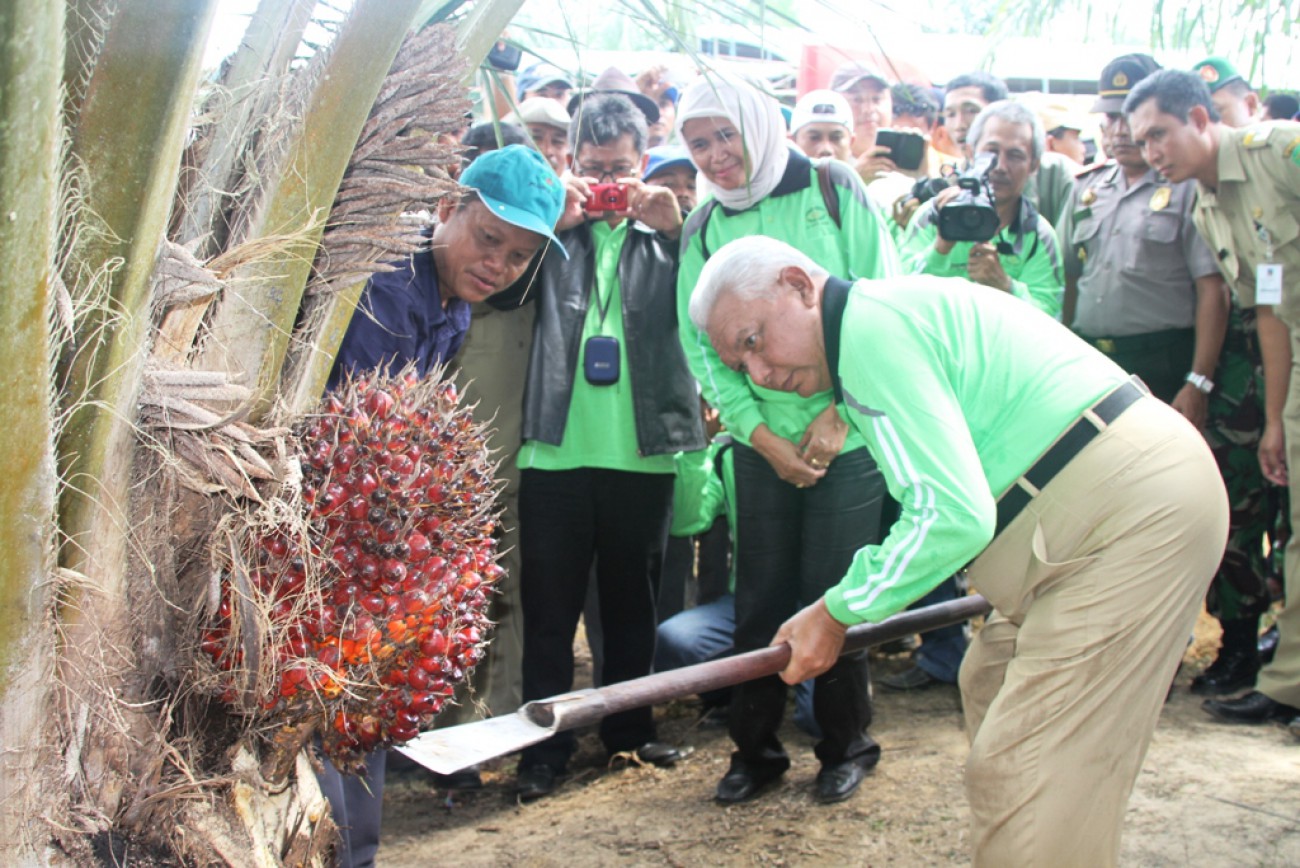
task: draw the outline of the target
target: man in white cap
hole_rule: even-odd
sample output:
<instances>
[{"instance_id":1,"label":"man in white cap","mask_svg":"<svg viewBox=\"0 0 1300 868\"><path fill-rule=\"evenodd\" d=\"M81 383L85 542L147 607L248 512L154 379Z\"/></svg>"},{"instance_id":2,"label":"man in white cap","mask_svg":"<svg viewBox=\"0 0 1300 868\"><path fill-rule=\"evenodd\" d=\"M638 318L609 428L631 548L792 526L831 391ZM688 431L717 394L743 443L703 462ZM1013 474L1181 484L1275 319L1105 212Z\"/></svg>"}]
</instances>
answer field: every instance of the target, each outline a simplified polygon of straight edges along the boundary
<instances>
[{"instance_id":1,"label":"man in white cap","mask_svg":"<svg viewBox=\"0 0 1300 868\"><path fill-rule=\"evenodd\" d=\"M568 140L568 131L571 119L564 106L554 99L546 97L532 97L519 104L516 110L502 119L504 123L513 123L526 128L530 137L557 175L562 174L568 167L570 148Z\"/></svg>"},{"instance_id":2,"label":"man in white cap","mask_svg":"<svg viewBox=\"0 0 1300 868\"><path fill-rule=\"evenodd\" d=\"M803 96L794 107L790 122L791 138L804 154L812 158L831 158L853 164L854 114L846 98L840 93L825 89L811 91Z\"/></svg>"}]
</instances>

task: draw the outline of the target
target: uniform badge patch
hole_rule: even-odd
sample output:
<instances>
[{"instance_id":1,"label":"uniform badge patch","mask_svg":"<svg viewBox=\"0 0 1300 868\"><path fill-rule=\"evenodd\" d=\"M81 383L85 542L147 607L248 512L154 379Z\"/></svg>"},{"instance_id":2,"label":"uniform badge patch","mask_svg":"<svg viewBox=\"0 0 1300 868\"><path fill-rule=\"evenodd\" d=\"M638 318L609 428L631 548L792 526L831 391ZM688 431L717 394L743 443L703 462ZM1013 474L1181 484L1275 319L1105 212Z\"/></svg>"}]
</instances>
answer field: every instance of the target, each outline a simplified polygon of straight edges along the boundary
<instances>
[{"instance_id":1,"label":"uniform badge patch","mask_svg":"<svg viewBox=\"0 0 1300 868\"><path fill-rule=\"evenodd\" d=\"M1152 211L1160 211L1164 209L1169 205L1171 197L1171 188L1167 187L1159 187L1154 192L1150 201L1149 206Z\"/></svg>"},{"instance_id":2,"label":"uniform badge patch","mask_svg":"<svg viewBox=\"0 0 1300 868\"><path fill-rule=\"evenodd\" d=\"M1097 196L1094 190L1089 189L1082 194L1080 198L1081 203L1085 206L1089 206L1096 201Z\"/></svg>"},{"instance_id":3,"label":"uniform badge patch","mask_svg":"<svg viewBox=\"0 0 1300 868\"><path fill-rule=\"evenodd\" d=\"M1205 64L1199 68L1198 72L1203 81L1208 84L1212 84L1218 81L1220 76L1218 71L1213 64Z\"/></svg>"}]
</instances>

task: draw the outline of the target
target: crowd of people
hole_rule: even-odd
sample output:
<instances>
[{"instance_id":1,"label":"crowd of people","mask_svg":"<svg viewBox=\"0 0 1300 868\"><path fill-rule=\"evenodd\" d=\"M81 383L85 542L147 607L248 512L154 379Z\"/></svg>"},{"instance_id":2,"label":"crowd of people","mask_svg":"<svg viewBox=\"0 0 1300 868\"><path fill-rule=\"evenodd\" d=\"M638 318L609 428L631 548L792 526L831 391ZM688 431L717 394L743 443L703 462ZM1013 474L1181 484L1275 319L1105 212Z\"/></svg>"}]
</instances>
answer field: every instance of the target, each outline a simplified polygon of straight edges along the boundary
<instances>
[{"instance_id":1,"label":"crowd of people","mask_svg":"<svg viewBox=\"0 0 1300 868\"><path fill-rule=\"evenodd\" d=\"M817 802L850 799L883 754L870 733L873 683L866 651L838 654L845 626L966 593L968 579L995 607L975 636L959 625L923 635L908 668L878 682L893 691L960 683L973 749L967 772L977 864L1039 863L1065 851L1113 864L1125 805L1193 623L1203 603L1223 626L1218 659L1190 682L1210 715L1233 724L1283 720L1300 739L1300 625L1294 576L1279 581L1291 524L1287 467L1300 457L1300 377L1289 376L1300 333L1300 126L1284 93L1261 99L1221 57L1178 71L1135 53L1103 65L1090 118L1049 95L1012 95L997 77L974 71L935 89L850 61L789 107L737 74L708 71L678 88L657 69L633 77L612 68L581 89L566 72L540 63L510 79L490 118L465 130L461 199L439 204L426 251L369 283L334 372L451 361L492 435L502 468L504 578L495 604L496 636L451 724L568 691L574 684L574 640L583 618L602 685L788 640L795 652L787 671L704 698L706 711L725 721L736 749L713 797L721 804L747 802L778 785L791 762L777 732L794 684L798 724L815 737ZM368 864L377 845L384 758L375 756L363 787L325 775L353 865ZM658 738L651 708L608 716L598 731L607 752L668 768L683 754ZM522 751L514 790L526 802L560 787L577 741L569 731ZM473 769L438 781L449 788L478 785ZM1261 635L1261 618L1276 606L1276 631Z\"/></svg>"}]
</instances>

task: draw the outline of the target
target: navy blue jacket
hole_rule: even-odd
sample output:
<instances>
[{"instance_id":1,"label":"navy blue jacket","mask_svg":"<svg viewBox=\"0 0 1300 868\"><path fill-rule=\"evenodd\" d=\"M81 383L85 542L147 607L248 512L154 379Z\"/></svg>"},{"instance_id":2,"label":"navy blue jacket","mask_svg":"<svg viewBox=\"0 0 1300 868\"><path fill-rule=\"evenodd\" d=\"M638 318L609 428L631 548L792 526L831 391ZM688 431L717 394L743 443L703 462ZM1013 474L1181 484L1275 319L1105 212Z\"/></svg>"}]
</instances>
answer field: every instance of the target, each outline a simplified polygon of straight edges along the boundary
<instances>
[{"instance_id":1,"label":"navy blue jacket","mask_svg":"<svg viewBox=\"0 0 1300 868\"><path fill-rule=\"evenodd\" d=\"M424 376L434 367L452 358L462 345L470 324L471 305L454 296L443 309L434 260L430 250L426 248L402 262L396 271L377 273L368 282L337 354L326 389L333 390L342 382L347 372L361 372L384 368L394 372L414 361L418 375Z\"/></svg>"}]
</instances>

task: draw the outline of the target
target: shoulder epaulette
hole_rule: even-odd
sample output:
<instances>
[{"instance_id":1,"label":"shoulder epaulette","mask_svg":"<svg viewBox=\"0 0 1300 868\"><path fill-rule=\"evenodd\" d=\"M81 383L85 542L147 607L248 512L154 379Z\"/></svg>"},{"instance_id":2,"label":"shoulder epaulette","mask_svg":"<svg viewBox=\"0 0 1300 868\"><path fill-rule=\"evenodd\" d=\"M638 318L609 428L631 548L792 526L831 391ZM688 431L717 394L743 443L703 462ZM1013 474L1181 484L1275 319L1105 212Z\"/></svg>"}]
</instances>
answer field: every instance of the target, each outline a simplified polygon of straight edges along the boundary
<instances>
[{"instance_id":1,"label":"shoulder epaulette","mask_svg":"<svg viewBox=\"0 0 1300 868\"><path fill-rule=\"evenodd\" d=\"M1241 138L1241 143L1244 148L1252 150L1263 148L1267 146L1270 137L1274 130L1267 124L1256 124L1238 131Z\"/></svg>"},{"instance_id":2,"label":"shoulder epaulette","mask_svg":"<svg viewBox=\"0 0 1300 868\"><path fill-rule=\"evenodd\" d=\"M1103 162L1091 164L1083 167L1078 171L1074 173L1074 178L1078 180L1089 176L1114 165L1114 161L1108 160Z\"/></svg>"}]
</instances>

